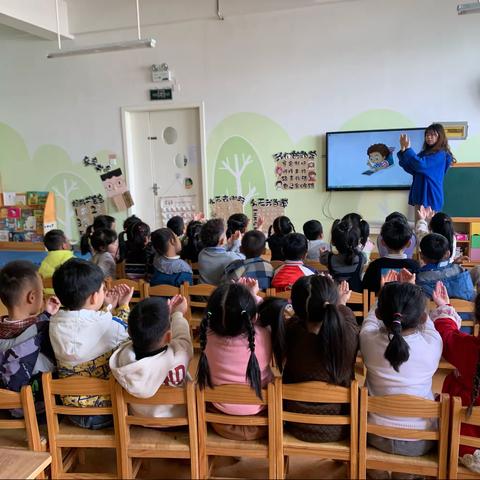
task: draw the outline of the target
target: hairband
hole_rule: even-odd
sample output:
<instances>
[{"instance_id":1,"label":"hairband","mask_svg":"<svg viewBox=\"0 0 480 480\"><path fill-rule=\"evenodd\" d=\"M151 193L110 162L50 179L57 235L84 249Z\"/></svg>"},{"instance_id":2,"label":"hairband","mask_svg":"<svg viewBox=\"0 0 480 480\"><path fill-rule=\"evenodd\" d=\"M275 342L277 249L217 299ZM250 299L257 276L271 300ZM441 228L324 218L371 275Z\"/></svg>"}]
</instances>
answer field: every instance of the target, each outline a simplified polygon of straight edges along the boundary
<instances>
[{"instance_id":1,"label":"hairband","mask_svg":"<svg viewBox=\"0 0 480 480\"><path fill-rule=\"evenodd\" d=\"M392 324L393 323L395 323L401 325L401 321L399 320L393 320Z\"/></svg>"}]
</instances>

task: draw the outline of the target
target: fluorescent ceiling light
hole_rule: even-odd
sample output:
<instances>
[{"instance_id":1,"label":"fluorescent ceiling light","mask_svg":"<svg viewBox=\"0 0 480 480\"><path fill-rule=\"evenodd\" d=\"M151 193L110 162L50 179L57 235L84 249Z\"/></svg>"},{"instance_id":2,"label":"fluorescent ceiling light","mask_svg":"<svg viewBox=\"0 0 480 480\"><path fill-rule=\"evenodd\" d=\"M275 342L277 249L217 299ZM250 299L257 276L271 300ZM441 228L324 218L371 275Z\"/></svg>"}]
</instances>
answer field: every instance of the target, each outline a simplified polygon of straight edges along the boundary
<instances>
[{"instance_id":1,"label":"fluorescent ceiling light","mask_svg":"<svg viewBox=\"0 0 480 480\"><path fill-rule=\"evenodd\" d=\"M457 11L458 15L470 14L475 13L480 13L480 0L476 2L460 4L457 7Z\"/></svg>"},{"instance_id":2,"label":"fluorescent ceiling light","mask_svg":"<svg viewBox=\"0 0 480 480\"><path fill-rule=\"evenodd\" d=\"M83 47L79 47L66 50L61 50L48 54L46 58L56 58L99 53L120 51L143 48L154 48L156 44L156 40L152 38L147 39L143 39L128 41L107 44L95 45Z\"/></svg>"}]
</instances>

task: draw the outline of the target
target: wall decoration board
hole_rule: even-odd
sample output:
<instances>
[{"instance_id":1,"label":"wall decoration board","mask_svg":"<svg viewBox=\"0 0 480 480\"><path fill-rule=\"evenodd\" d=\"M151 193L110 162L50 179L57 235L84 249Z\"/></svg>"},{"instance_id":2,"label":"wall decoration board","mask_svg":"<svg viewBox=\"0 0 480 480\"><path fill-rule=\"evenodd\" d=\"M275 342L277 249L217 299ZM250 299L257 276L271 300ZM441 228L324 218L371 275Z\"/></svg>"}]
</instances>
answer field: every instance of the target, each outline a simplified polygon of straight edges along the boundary
<instances>
[{"instance_id":1,"label":"wall decoration board","mask_svg":"<svg viewBox=\"0 0 480 480\"><path fill-rule=\"evenodd\" d=\"M181 216L186 224L192 220L193 220L197 209L197 203L196 205L197 195L187 195L185 196L172 196L168 197L164 196L160 198L160 218L162 227L166 227L168 220L174 216Z\"/></svg>"},{"instance_id":2,"label":"wall decoration board","mask_svg":"<svg viewBox=\"0 0 480 480\"><path fill-rule=\"evenodd\" d=\"M285 209L288 204L288 199L270 199L259 198L251 200L252 210L252 219L253 225L256 229L260 217L264 220L260 230L267 234L269 229L276 217L285 215Z\"/></svg>"},{"instance_id":3,"label":"wall decoration board","mask_svg":"<svg viewBox=\"0 0 480 480\"><path fill-rule=\"evenodd\" d=\"M81 236L85 233L88 226L93 224L94 218L99 215L103 215L107 213L106 208L105 201L102 195L98 193L98 195L89 196L81 199L73 200L72 205L74 209L78 230Z\"/></svg>"},{"instance_id":4,"label":"wall decoration board","mask_svg":"<svg viewBox=\"0 0 480 480\"><path fill-rule=\"evenodd\" d=\"M243 213L243 209L245 200L244 197L238 196L218 196L209 200L210 205L211 209L211 218L222 218L226 222L231 215L237 213Z\"/></svg>"},{"instance_id":5,"label":"wall decoration board","mask_svg":"<svg viewBox=\"0 0 480 480\"><path fill-rule=\"evenodd\" d=\"M276 178L275 187L277 190L306 189L314 189L316 182L316 165L317 151L292 151L290 152L280 152L273 155L275 162L275 174Z\"/></svg>"}]
</instances>

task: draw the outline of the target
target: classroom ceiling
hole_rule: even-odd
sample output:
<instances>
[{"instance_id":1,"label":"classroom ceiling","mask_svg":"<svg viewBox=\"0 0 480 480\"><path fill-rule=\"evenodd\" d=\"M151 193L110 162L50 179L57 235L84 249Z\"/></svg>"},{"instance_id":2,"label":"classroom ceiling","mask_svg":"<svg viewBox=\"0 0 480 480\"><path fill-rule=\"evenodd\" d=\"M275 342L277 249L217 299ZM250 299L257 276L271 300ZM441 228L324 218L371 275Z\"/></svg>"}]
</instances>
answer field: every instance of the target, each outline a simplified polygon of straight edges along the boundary
<instances>
[{"instance_id":1,"label":"classroom ceiling","mask_svg":"<svg viewBox=\"0 0 480 480\"><path fill-rule=\"evenodd\" d=\"M66 36L76 36L96 32L109 31L136 28L136 0L59 0L64 14L61 18L61 31ZM140 15L142 27L171 24L202 20L219 20L217 13L217 0L140 0ZM16 0L8 0L3 12L0 3L0 34L4 36L9 30L1 29L2 25L7 25L11 28L41 38L53 38L56 31L55 11L51 9L54 2L46 0L30 0L30 12L22 11ZM226 19L241 16L305 8L314 8L329 4L355 2L361 0L219 0L219 13ZM12 16L15 20L16 13L19 21L12 21ZM36 8L38 12L31 12ZM11 30L12 36L16 35ZM44 7L40 6L44 2Z\"/></svg>"}]
</instances>

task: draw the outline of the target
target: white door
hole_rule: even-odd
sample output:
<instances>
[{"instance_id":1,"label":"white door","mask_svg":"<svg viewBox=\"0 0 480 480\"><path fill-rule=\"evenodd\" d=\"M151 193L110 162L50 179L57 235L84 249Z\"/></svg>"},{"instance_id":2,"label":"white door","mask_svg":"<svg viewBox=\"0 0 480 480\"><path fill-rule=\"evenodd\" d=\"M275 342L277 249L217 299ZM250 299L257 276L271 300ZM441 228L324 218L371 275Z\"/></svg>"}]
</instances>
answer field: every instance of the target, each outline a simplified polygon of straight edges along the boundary
<instances>
[{"instance_id":1,"label":"white door","mask_svg":"<svg viewBox=\"0 0 480 480\"><path fill-rule=\"evenodd\" d=\"M134 212L154 229L165 226L169 218L178 214L189 222L195 212L203 210L201 127L199 108L180 108L141 112L133 112L129 114L129 122L125 122L130 133L131 148L127 148L128 154L128 176L135 204Z\"/></svg>"}]
</instances>

